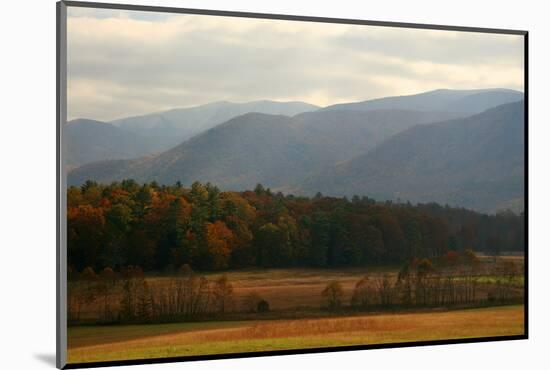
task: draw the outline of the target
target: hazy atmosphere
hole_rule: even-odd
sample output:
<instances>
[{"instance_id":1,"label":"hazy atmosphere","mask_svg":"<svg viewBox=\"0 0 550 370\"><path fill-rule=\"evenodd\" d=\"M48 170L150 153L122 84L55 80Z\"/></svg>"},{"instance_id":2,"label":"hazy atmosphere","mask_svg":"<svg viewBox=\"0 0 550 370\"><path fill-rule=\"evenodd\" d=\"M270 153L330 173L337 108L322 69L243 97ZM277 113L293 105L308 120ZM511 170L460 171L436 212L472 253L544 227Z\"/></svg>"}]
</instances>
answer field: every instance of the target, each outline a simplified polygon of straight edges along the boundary
<instances>
[{"instance_id":1,"label":"hazy atmosphere","mask_svg":"<svg viewBox=\"0 0 550 370\"><path fill-rule=\"evenodd\" d=\"M254 19L76 8L68 8L68 119L83 117L106 121L129 116L220 101L243 102L264 99L280 101L301 101L321 106L344 102L357 101L386 96L412 94L439 88L467 89L500 87L523 91L523 36L460 32L423 30Z\"/></svg>"}]
</instances>

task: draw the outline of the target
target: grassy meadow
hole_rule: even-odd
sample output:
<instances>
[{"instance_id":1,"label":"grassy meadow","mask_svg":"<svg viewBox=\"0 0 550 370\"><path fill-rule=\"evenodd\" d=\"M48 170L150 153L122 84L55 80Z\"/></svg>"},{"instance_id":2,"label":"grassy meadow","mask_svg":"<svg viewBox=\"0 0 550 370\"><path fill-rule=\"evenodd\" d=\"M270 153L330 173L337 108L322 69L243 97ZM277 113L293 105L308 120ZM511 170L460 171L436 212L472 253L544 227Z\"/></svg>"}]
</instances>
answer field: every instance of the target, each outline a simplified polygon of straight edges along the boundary
<instances>
[{"instance_id":1,"label":"grassy meadow","mask_svg":"<svg viewBox=\"0 0 550 370\"><path fill-rule=\"evenodd\" d=\"M68 360L72 363L200 355L306 348L314 348L366 344L397 343L420 341L498 336L520 335L524 333L524 305L515 305L489 308L423 312L416 313L374 314L349 317L332 317L312 319L284 320L261 320L140 325L110 326L88 326L69 327Z\"/></svg>"}]
</instances>

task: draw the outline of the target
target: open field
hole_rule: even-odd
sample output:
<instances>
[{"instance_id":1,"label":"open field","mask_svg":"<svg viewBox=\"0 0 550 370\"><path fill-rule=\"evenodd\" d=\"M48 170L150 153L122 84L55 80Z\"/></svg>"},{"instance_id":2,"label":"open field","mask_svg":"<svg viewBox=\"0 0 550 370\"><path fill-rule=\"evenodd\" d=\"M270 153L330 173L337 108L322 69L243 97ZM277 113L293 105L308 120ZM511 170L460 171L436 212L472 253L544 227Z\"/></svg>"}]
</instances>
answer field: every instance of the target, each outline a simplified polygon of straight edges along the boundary
<instances>
[{"instance_id":1,"label":"open field","mask_svg":"<svg viewBox=\"0 0 550 370\"><path fill-rule=\"evenodd\" d=\"M490 308L416 313L384 314L314 319L213 322L152 325L74 327L68 330L68 359L70 363L199 355L306 348L388 343L497 336L520 335L524 333L524 309L523 305Z\"/></svg>"},{"instance_id":2,"label":"open field","mask_svg":"<svg viewBox=\"0 0 550 370\"><path fill-rule=\"evenodd\" d=\"M272 311L293 310L304 308L310 308L319 309L323 304L323 298L321 293L329 281L336 280L342 284L345 302L349 302L355 285L366 273L373 275L386 273L395 277L399 269L390 267L371 269L362 268L332 269L311 269L299 268L277 269L250 269L220 273L201 273L211 282L223 275L227 276L233 287L233 310L243 310L244 302L250 294L255 293L268 301ZM168 286L175 276L157 275L149 275L145 277L152 290L157 290ZM101 306L101 301L96 304L90 304L82 309L81 318L86 319L96 318ZM113 307L117 307L121 297L120 285L117 290L110 298Z\"/></svg>"},{"instance_id":3,"label":"open field","mask_svg":"<svg viewBox=\"0 0 550 370\"><path fill-rule=\"evenodd\" d=\"M325 300L321 293L329 281L337 281L341 284L343 292L343 301L346 306L350 302L356 283L367 274L373 279L386 275L396 280L399 268L394 266L381 267L328 269L312 268L258 269L249 269L216 273L201 273L210 281L214 281L223 275L227 277L233 287L233 301L230 311L246 311L246 299L252 294L256 294L268 302L271 311L279 312L284 311L306 311L317 310L326 304ZM488 288L496 283L496 278L491 271L495 260L491 257L484 257L477 280L479 287L476 295L479 300L486 300ZM163 275L146 275L147 282L154 292L168 287L177 276ZM80 317L85 320L93 320L101 309L101 299L94 304L89 304L83 308ZM117 308L121 298L121 284L108 297L112 308ZM523 266L523 256L515 257L500 257L501 260L510 259L519 266ZM514 286L521 290L524 283L522 276L518 276L513 282ZM460 281L461 277L455 277L456 281Z\"/></svg>"},{"instance_id":4,"label":"open field","mask_svg":"<svg viewBox=\"0 0 550 370\"><path fill-rule=\"evenodd\" d=\"M297 268L293 269L260 269L226 272L225 274L233 286L234 292L235 308L239 309L244 299L251 293L256 293L269 302L271 310L283 310L305 308L318 308L324 303L321 293L329 281L336 280L342 285L346 302L350 300L355 285L366 273L375 274L389 273L396 276L398 270L394 268L388 268L368 269L364 268L332 269L312 269ZM152 286L166 284L169 278L162 277L154 278L149 277L148 280ZM204 276L212 281L221 276L221 273L209 273Z\"/></svg>"}]
</instances>

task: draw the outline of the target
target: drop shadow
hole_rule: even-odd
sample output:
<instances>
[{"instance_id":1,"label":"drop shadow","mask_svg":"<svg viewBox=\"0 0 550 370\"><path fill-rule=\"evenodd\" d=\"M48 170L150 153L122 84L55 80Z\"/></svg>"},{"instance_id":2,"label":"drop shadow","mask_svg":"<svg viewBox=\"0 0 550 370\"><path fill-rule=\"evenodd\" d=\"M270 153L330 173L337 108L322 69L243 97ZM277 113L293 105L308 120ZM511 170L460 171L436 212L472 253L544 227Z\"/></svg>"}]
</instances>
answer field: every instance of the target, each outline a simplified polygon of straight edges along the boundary
<instances>
[{"instance_id":1,"label":"drop shadow","mask_svg":"<svg viewBox=\"0 0 550 370\"><path fill-rule=\"evenodd\" d=\"M34 354L34 357L44 363L51 366L52 367L56 367L56 355L51 353L46 353L48 354L41 353L43 354Z\"/></svg>"}]
</instances>

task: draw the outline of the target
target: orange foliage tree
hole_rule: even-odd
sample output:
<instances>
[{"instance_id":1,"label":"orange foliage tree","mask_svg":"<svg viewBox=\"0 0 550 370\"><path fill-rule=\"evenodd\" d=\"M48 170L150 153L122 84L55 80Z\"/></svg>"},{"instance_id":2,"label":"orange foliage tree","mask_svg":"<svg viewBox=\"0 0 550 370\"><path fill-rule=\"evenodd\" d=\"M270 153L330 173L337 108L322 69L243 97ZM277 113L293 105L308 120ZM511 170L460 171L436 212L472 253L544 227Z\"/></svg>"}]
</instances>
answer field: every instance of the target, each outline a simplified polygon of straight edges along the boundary
<instances>
[{"instance_id":1,"label":"orange foliage tree","mask_svg":"<svg viewBox=\"0 0 550 370\"><path fill-rule=\"evenodd\" d=\"M220 221L216 221L207 225L206 236L207 249L211 258L211 267L216 270L225 269L228 267L233 241L233 232L228 228L224 222Z\"/></svg>"}]
</instances>

